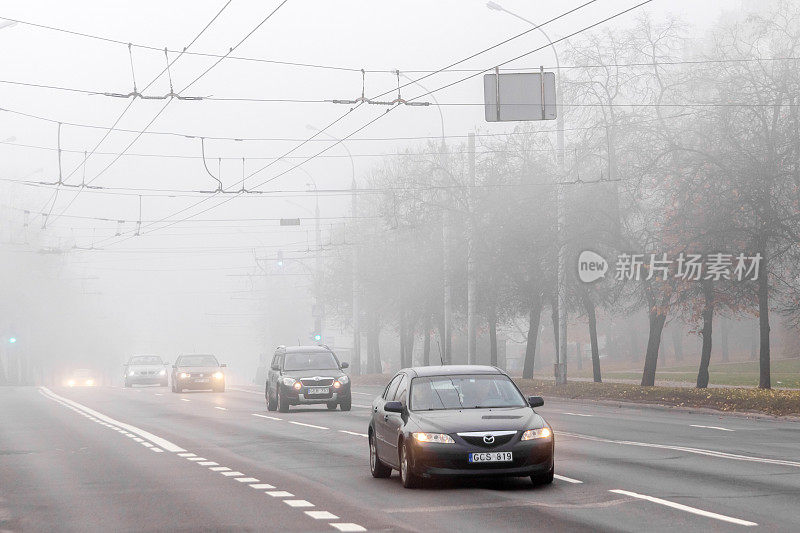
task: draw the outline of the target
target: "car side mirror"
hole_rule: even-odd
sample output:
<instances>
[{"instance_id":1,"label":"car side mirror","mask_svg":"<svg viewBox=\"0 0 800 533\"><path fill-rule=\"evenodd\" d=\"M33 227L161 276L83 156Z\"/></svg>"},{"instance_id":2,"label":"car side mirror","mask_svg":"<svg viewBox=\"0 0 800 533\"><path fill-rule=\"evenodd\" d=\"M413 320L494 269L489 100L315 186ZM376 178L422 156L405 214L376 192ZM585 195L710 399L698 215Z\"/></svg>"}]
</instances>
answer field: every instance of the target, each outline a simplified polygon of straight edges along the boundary
<instances>
[{"instance_id":1,"label":"car side mirror","mask_svg":"<svg viewBox=\"0 0 800 533\"><path fill-rule=\"evenodd\" d=\"M345 369L349 367L349 363L347 362L342 362L340 366L342 368L340 369Z\"/></svg>"},{"instance_id":2,"label":"car side mirror","mask_svg":"<svg viewBox=\"0 0 800 533\"><path fill-rule=\"evenodd\" d=\"M542 397L540 396L529 396L528 400L530 407L534 408L543 406L544 405L544 401Z\"/></svg>"},{"instance_id":3,"label":"car side mirror","mask_svg":"<svg viewBox=\"0 0 800 533\"><path fill-rule=\"evenodd\" d=\"M401 402L397 401L389 401L384 404L384 411L394 413L403 413L403 406Z\"/></svg>"},{"instance_id":4,"label":"car side mirror","mask_svg":"<svg viewBox=\"0 0 800 533\"><path fill-rule=\"evenodd\" d=\"M275 371L279 371L280 369L279 365L278 364L274 364L270 366L271 370Z\"/></svg>"},{"instance_id":5,"label":"car side mirror","mask_svg":"<svg viewBox=\"0 0 800 533\"><path fill-rule=\"evenodd\" d=\"M227 364L225 363L223 363L219 365L222 369L223 368L227 367Z\"/></svg>"}]
</instances>

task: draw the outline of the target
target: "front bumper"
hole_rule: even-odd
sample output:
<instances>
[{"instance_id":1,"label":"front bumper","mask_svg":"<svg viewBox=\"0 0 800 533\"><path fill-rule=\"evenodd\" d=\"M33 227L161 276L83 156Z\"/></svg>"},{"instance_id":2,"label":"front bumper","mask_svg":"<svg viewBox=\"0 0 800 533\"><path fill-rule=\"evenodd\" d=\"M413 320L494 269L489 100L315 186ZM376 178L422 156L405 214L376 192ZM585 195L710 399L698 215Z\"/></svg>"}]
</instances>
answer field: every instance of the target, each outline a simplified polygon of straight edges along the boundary
<instances>
[{"instance_id":1,"label":"front bumper","mask_svg":"<svg viewBox=\"0 0 800 533\"><path fill-rule=\"evenodd\" d=\"M141 376L135 375L133 376L128 376L124 379L130 384L138 384L142 385L147 384L162 384L167 383L168 379L166 375L161 376L159 375L151 375Z\"/></svg>"},{"instance_id":2,"label":"front bumper","mask_svg":"<svg viewBox=\"0 0 800 533\"><path fill-rule=\"evenodd\" d=\"M200 381L204 378L186 378L182 379L178 378L175 382L178 388L189 390L211 390L217 388L223 388L225 385L225 379L218 379L210 378L209 381Z\"/></svg>"},{"instance_id":3,"label":"front bumper","mask_svg":"<svg viewBox=\"0 0 800 533\"><path fill-rule=\"evenodd\" d=\"M554 465L554 445L553 438L528 441L520 441L516 435L513 441L505 445L489 448L484 448L457 441L453 444L420 443L410 438L411 468L413 473L423 477L453 476L486 477L520 477L547 473ZM492 452L509 451L513 452L513 462L482 463L470 463L468 457L471 452Z\"/></svg>"},{"instance_id":4,"label":"front bumper","mask_svg":"<svg viewBox=\"0 0 800 533\"><path fill-rule=\"evenodd\" d=\"M309 387L303 386L299 391L287 386L281 384L281 393L288 401L290 405L300 405L323 404L338 402L349 399L351 395L349 384L338 389L331 387L328 394L318 395L307 395Z\"/></svg>"}]
</instances>

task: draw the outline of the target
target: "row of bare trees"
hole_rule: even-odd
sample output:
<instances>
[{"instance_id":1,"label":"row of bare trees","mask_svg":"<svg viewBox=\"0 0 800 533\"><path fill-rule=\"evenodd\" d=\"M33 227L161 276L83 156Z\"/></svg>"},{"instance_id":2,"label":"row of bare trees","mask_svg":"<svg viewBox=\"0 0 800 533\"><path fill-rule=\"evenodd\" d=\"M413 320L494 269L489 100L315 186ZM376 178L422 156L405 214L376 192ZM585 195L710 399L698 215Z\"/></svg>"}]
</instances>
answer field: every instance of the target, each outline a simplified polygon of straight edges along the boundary
<instances>
[{"instance_id":1,"label":"row of bare trees","mask_svg":"<svg viewBox=\"0 0 800 533\"><path fill-rule=\"evenodd\" d=\"M562 242L571 266L584 249L604 256L612 268L620 253L664 256L724 254L760 256L759 275L747 281L704 275L696 281L679 278L674 261L666 275L653 275L646 263L639 280L616 280L611 272L599 283L581 283L572 267L567 278L569 314L588 318L594 377L599 382L598 309L605 316L625 316L644 309L648 317L648 338L641 384L653 386L664 327L674 319L700 331L703 339L696 386L707 387L714 317L758 316L760 328L760 388L770 388L770 312L780 312L791 318L800 317L800 287L797 283L800 227L800 11L788 2L776 2L761 13L726 18L702 38L690 36L675 19L656 22L644 15L630 30L598 32L571 43L566 53L568 68L562 69L567 140L566 166L557 167L551 129L540 125L520 125L509 135L479 135L477 154L466 145L417 147L392 157L368 176L369 190L359 194L359 212L379 219L346 228L350 245L359 247L360 292L367 322L369 371L381 370L377 341L382 327L396 327L401 340L401 364L410 364L417 332L423 332L423 363L430 362L432 329L443 339L443 280L449 278L455 318L463 324L466 314L467 263L471 253L476 264L477 311L492 337L492 362L496 362L496 329L524 320L528 328L523 377L532 377L541 317L546 308L557 317L555 281L558 243ZM327 305L345 321L350 313L352 253L334 248L324 279ZM557 187L565 188L566 224L559 233L556 218Z\"/></svg>"}]
</instances>

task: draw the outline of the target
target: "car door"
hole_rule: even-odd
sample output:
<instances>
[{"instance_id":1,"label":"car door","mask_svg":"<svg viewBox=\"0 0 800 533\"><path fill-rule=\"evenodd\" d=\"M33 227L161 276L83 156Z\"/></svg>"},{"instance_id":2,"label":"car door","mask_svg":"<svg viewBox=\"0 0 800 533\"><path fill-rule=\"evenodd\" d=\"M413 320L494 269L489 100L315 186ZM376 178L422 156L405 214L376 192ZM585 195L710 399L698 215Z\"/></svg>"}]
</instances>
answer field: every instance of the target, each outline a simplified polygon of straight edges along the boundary
<instances>
[{"instance_id":1,"label":"car door","mask_svg":"<svg viewBox=\"0 0 800 533\"><path fill-rule=\"evenodd\" d=\"M385 439L387 447L387 453L383 456L391 458L399 464L399 453L398 446L399 436L405 421L405 416L400 413L385 413L384 419L385 429ZM401 379L392 400L386 401L398 401L406 408L408 404L408 392L410 380L409 376L404 374Z\"/></svg>"},{"instance_id":2,"label":"car door","mask_svg":"<svg viewBox=\"0 0 800 533\"><path fill-rule=\"evenodd\" d=\"M278 382L280 371L273 368L274 367L280 368L282 363L281 358L281 354L276 354L273 359L268 372L268 384L269 390L273 392L273 395L277 390Z\"/></svg>"},{"instance_id":3,"label":"car door","mask_svg":"<svg viewBox=\"0 0 800 533\"><path fill-rule=\"evenodd\" d=\"M379 456L386 457L394 463L394 456L390 456L391 451L391 447L387 442L388 433L387 432L387 424L389 415L383 408L385 403L393 398L404 374L397 374L390 382L386 388L383 395L376 400L373 406L373 426L376 438L376 446Z\"/></svg>"}]
</instances>

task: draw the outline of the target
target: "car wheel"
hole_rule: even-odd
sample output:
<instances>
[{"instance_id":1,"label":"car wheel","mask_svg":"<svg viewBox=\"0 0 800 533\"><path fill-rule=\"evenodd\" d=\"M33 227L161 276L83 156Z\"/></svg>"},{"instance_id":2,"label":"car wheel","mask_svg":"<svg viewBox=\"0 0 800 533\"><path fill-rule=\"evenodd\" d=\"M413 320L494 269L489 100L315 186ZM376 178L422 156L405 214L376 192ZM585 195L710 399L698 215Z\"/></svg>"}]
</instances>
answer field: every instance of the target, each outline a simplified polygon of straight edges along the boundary
<instances>
[{"instance_id":1,"label":"car wheel","mask_svg":"<svg viewBox=\"0 0 800 533\"><path fill-rule=\"evenodd\" d=\"M270 411L275 411L277 407L277 399L273 397L268 388L266 393L267 397L267 410Z\"/></svg>"},{"instance_id":2,"label":"car wheel","mask_svg":"<svg viewBox=\"0 0 800 533\"><path fill-rule=\"evenodd\" d=\"M350 411L351 409L351 398L349 397L346 399L341 401L339 404L342 411Z\"/></svg>"},{"instance_id":3,"label":"car wheel","mask_svg":"<svg viewBox=\"0 0 800 533\"><path fill-rule=\"evenodd\" d=\"M328 402L326 405L328 410L335 410L337 406L337 402Z\"/></svg>"},{"instance_id":4,"label":"car wheel","mask_svg":"<svg viewBox=\"0 0 800 533\"><path fill-rule=\"evenodd\" d=\"M411 471L410 459L410 455L407 449L407 445L403 442L400 447L400 471L403 487L408 488L417 488L420 484L420 478Z\"/></svg>"},{"instance_id":5,"label":"car wheel","mask_svg":"<svg viewBox=\"0 0 800 533\"><path fill-rule=\"evenodd\" d=\"M280 391L280 386L276 392L277 395L278 411L284 413L289 411L289 404L288 399L284 398Z\"/></svg>"},{"instance_id":6,"label":"car wheel","mask_svg":"<svg viewBox=\"0 0 800 533\"><path fill-rule=\"evenodd\" d=\"M554 467L550 467L552 468L545 474L533 475L531 477L532 482L534 486L546 485L552 483L554 479Z\"/></svg>"},{"instance_id":7,"label":"car wheel","mask_svg":"<svg viewBox=\"0 0 800 533\"><path fill-rule=\"evenodd\" d=\"M369 438L370 464L371 475L375 478L388 478L391 474L392 468L386 465L379 459L375 442L374 441L374 436L370 433Z\"/></svg>"}]
</instances>

